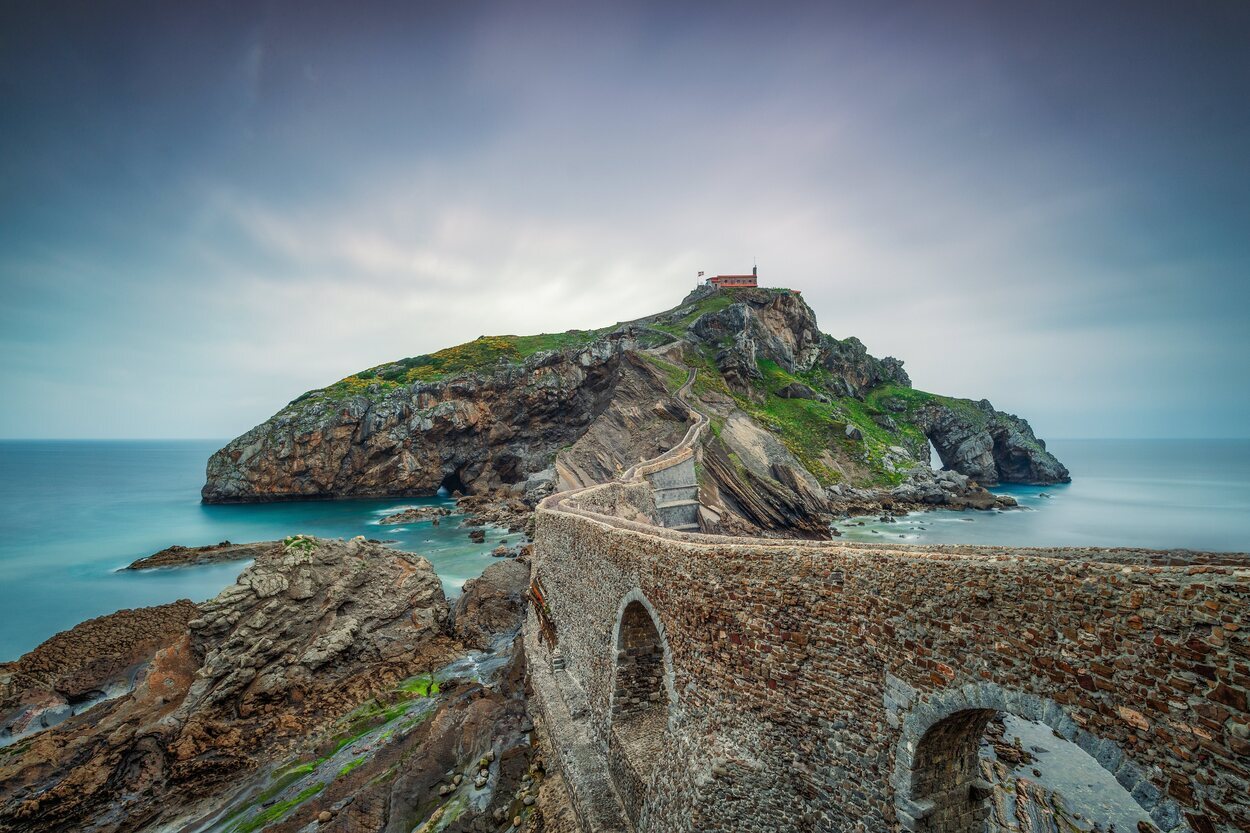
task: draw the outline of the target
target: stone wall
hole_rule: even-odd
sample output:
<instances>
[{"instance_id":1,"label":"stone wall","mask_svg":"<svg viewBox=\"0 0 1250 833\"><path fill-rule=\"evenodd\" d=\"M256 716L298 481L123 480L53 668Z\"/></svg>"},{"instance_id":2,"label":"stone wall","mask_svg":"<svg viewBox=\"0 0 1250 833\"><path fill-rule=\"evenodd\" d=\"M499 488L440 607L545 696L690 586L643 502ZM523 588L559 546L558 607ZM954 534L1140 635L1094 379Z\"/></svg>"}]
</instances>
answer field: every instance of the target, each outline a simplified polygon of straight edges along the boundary
<instances>
[{"instance_id":1,"label":"stone wall","mask_svg":"<svg viewBox=\"0 0 1250 833\"><path fill-rule=\"evenodd\" d=\"M586 693L593 736L605 751L611 747L615 656L614 625L627 597L647 599L672 665L672 696L662 741L640 805L632 813L640 830L819 830L823 831L964 830L950 819L977 817L977 783L960 763L961 745L982 715L1002 710L1047 723L1094 755L1149 810L1161 830L1250 831L1250 718L1246 701L1250 672L1245 616L1250 596L1250 562L1243 557L1104 551L1019 551L969 547L897 548L688 535L650 528L617 510L611 518L576 507L605 504L586 493L573 501L550 500L538 513L535 558L568 671ZM625 488L612 497L629 501L634 494Z\"/></svg>"}]
</instances>

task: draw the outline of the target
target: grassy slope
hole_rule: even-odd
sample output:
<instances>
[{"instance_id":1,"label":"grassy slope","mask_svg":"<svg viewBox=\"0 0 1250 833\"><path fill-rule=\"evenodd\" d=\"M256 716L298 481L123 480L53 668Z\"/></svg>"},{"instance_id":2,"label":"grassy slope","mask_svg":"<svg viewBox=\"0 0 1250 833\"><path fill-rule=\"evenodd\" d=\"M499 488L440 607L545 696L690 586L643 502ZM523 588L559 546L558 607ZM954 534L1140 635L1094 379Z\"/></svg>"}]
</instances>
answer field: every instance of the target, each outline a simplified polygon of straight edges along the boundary
<instances>
[{"instance_id":1,"label":"grassy slope","mask_svg":"<svg viewBox=\"0 0 1250 833\"><path fill-rule=\"evenodd\" d=\"M503 366L519 364L539 352L585 347L615 329L615 325L597 330L571 330L567 332L526 336L483 336L473 341L428 354L373 367L347 377L325 388L307 392L290 404L319 399L343 399L354 395L379 396L390 390L420 381L436 381L464 374L488 371Z\"/></svg>"},{"instance_id":2,"label":"grassy slope","mask_svg":"<svg viewBox=\"0 0 1250 833\"><path fill-rule=\"evenodd\" d=\"M376 398L391 390L420 381L437 381L465 374L490 371L503 366L515 365L540 352L586 347L619 327L619 323L604 328L525 336L506 335L486 336L430 354L407 358L363 370L321 389L310 391L292 401L289 405L322 400L338 400L360 395ZM638 320L656 332L656 343L663 342L661 332L676 337L683 335L691 323L704 313L724 308L735 302L731 290L698 300L678 321L667 321L668 317L680 307Z\"/></svg>"},{"instance_id":3,"label":"grassy slope","mask_svg":"<svg viewBox=\"0 0 1250 833\"><path fill-rule=\"evenodd\" d=\"M899 419L899 433L893 434L875 422L873 416L885 412L876 405L850 397L830 397L830 402L805 399L789 399L778 396L778 391L795 381L828 394L822 368L798 375L789 373L772 361L762 360L758 364L763 378L754 386L762 401L757 401L731 393L710 359L705 359L700 374L704 390L716 389L733 397L738 407L777 436L795 456L822 484L829 485L844 479L841 472L829 465L826 452L835 459L849 460L873 470L873 485L895 485L903 480L903 472L891 472L884 467L883 460L890 446L922 445L925 437L914 425ZM857 426L864 440L853 440L846 436L847 425Z\"/></svg>"}]
</instances>

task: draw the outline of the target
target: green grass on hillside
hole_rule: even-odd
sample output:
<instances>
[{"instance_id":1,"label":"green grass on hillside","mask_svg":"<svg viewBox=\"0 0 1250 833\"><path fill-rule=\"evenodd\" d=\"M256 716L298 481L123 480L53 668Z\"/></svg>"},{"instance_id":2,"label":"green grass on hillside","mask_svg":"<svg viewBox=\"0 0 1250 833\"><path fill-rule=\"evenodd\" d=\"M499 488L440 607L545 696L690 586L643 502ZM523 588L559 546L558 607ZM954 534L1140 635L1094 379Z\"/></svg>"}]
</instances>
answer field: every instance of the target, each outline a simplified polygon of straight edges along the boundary
<instances>
[{"instance_id":1,"label":"green grass on hillside","mask_svg":"<svg viewBox=\"0 0 1250 833\"><path fill-rule=\"evenodd\" d=\"M683 315L674 322L658 322L651 325L657 329L662 330L678 337L683 337L690 325L701 316L707 313L721 310L730 306L737 302L734 289L725 289L709 295L694 302ZM679 307L675 310L687 309L686 307ZM662 314L656 318L667 316Z\"/></svg>"},{"instance_id":2,"label":"green grass on hillside","mask_svg":"<svg viewBox=\"0 0 1250 833\"><path fill-rule=\"evenodd\" d=\"M675 393L685 382L688 375L688 368L678 365L648 353L638 354L649 364L659 370L664 377L666 389L671 393Z\"/></svg>"},{"instance_id":3,"label":"green grass on hillside","mask_svg":"<svg viewBox=\"0 0 1250 833\"><path fill-rule=\"evenodd\" d=\"M834 419L836 412L832 405L813 400L780 398L776 392L797 379L770 360L762 360L757 364L764 378L760 388L765 397L762 404L743 397L735 397L739 407L774 433L794 456L825 486L841 480L841 474L822 461L823 452L832 447L838 438L839 428Z\"/></svg>"},{"instance_id":4,"label":"green grass on hillside","mask_svg":"<svg viewBox=\"0 0 1250 833\"><path fill-rule=\"evenodd\" d=\"M525 336L483 336L473 341L424 355L376 366L344 378L325 388L308 392L289 404L293 405L312 399L339 400L359 395L374 396L419 381L437 381L462 374L489 371L503 366L519 364L531 356L544 351L581 348L590 344L615 329L615 325L597 330L571 330L566 332Z\"/></svg>"},{"instance_id":5,"label":"green grass on hillside","mask_svg":"<svg viewBox=\"0 0 1250 833\"><path fill-rule=\"evenodd\" d=\"M875 485L895 485L903 480L904 472L890 472L883 461L891 446L918 448L925 444L924 434L907 419L908 410L890 414L900 429L895 434L877 423L873 417L888 413L883 404L887 395L897 392L916 407L931 396L908 388L893 388L881 391L878 397L862 401L853 397L833 397L827 371L817 368L802 374L789 373L771 360L761 360L758 365L762 378L755 386L760 402L729 390L709 354L701 352L697 359L700 371L695 387L697 393L713 390L732 396L739 408L776 435L792 454L825 486L842 480L842 474L825 460L825 452L860 461L873 471ZM804 399L788 399L777 396L780 390L795 381L830 395L830 402ZM857 427L864 439L852 440L845 435L848 424Z\"/></svg>"}]
</instances>

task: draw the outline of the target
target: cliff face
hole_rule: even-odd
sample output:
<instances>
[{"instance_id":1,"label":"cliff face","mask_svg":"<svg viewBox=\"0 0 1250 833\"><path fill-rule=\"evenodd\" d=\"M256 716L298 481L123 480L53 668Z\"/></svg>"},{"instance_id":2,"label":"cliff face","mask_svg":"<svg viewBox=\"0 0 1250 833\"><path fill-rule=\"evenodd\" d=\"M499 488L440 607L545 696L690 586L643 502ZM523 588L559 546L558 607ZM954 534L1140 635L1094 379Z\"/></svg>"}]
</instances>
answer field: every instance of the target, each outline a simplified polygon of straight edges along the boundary
<instances>
[{"instance_id":1,"label":"cliff face","mask_svg":"<svg viewBox=\"0 0 1250 833\"><path fill-rule=\"evenodd\" d=\"M441 488L479 492L520 483L530 475L551 466L557 450L576 441L612 400L622 354L633 345L628 334L617 334L576 351L543 353L524 362L438 380L386 387L381 379L353 392L327 389L293 402L269 420L236 439L210 458L203 498L206 502L238 502L282 499L380 495L429 495Z\"/></svg>"},{"instance_id":2,"label":"cliff face","mask_svg":"<svg viewBox=\"0 0 1250 833\"><path fill-rule=\"evenodd\" d=\"M672 395L692 368L698 371L694 394L714 424L707 440L705 478L708 505L730 526L767 530L818 530L830 487L895 487L928 455L931 441L947 467L981 483L1065 481L1069 475L1022 418L996 411L985 401L957 400L916 391L898 359L872 357L857 338L838 340L822 333L811 310L795 292L771 289L697 290L672 310L605 330L527 337L485 337L455 348L370 369L298 398L271 419L231 442L211 458L203 498L210 502L363 495L421 495L444 488L479 494L506 488L519 495L598 481L675 443L684 431L684 412Z\"/></svg>"}]
</instances>

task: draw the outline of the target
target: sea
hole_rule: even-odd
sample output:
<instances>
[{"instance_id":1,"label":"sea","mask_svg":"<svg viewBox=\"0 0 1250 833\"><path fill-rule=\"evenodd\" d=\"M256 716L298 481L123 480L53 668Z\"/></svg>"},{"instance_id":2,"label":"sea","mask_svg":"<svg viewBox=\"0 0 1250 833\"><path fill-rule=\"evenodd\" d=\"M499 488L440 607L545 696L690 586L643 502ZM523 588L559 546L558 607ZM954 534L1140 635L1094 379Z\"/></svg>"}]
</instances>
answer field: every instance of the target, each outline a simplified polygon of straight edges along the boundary
<instances>
[{"instance_id":1,"label":"sea","mask_svg":"<svg viewBox=\"0 0 1250 833\"><path fill-rule=\"evenodd\" d=\"M139 572L121 570L130 562L169 546L270 540L298 533L347 538L359 535L384 540L430 559L450 596L493 561L490 552L501 543L515 543L520 536L491 528L484 544L471 543L455 517L398 526L379 526L381 517L409 506L452 502L445 498L305 501L252 505L201 505L199 497L208 457L224 440L185 441L0 441L0 661L13 660L50 636L85 619L122 609L159 604L182 598L207 600L233 582L244 564L234 563ZM874 517L837 523L844 540L1055 546L1120 546L1250 551L1250 440L1056 440L1049 447L1072 470L1072 484L1041 487L1006 486L995 489L1018 499L1021 509L998 512L927 512L884 522Z\"/></svg>"},{"instance_id":2,"label":"sea","mask_svg":"<svg viewBox=\"0 0 1250 833\"><path fill-rule=\"evenodd\" d=\"M1231 552L1250 552L1250 440L1142 440L1072 439L1048 441L1047 448L1071 470L1072 483L1043 486L1008 484L992 487L992 491L1015 498L1019 506L1014 509L917 512L883 522L880 517L856 518L834 524L845 541L897 541L916 544L978 544L1016 546L1126 547Z\"/></svg>"},{"instance_id":3,"label":"sea","mask_svg":"<svg viewBox=\"0 0 1250 833\"><path fill-rule=\"evenodd\" d=\"M167 603L182 598L204 601L234 582L247 562L141 571L123 571L130 562L174 544L196 547L228 540L236 543L272 540L299 533L335 538L364 537L395 542L395 547L423 555L432 562L449 596L457 596L465 581L480 574L494 560L490 552L499 545L519 542L524 536L488 526L485 544L472 543L458 516L395 526L379 526L379 519L408 506L440 504L456 509L450 498L362 499L298 501L251 505L204 505L199 501L208 457L226 442L222 440L181 441L0 441L0 661L11 661L54 634L89 618L123 609Z\"/></svg>"}]
</instances>

